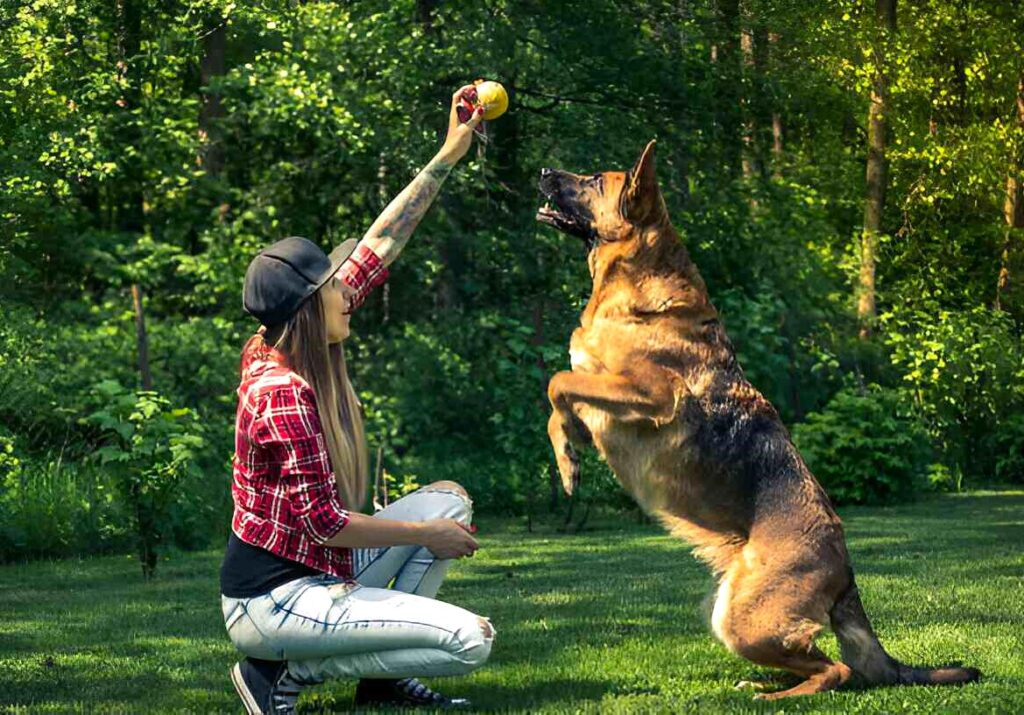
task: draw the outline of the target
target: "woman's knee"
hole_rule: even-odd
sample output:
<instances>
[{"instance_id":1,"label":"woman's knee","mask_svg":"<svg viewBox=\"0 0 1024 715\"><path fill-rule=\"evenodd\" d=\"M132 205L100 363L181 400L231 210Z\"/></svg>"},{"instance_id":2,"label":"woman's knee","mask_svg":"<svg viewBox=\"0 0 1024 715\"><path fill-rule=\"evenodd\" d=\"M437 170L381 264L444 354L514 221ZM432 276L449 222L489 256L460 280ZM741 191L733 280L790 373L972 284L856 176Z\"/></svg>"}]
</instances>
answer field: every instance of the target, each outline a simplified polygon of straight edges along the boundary
<instances>
[{"instance_id":1,"label":"woman's knee","mask_svg":"<svg viewBox=\"0 0 1024 715\"><path fill-rule=\"evenodd\" d=\"M450 480L439 480L427 485L422 489L425 491L445 491L454 492L463 498L468 499L470 498L467 490L457 482Z\"/></svg>"},{"instance_id":2,"label":"woman's knee","mask_svg":"<svg viewBox=\"0 0 1024 715\"><path fill-rule=\"evenodd\" d=\"M444 505L436 516L441 517L453 518L468 525L472 518L472 501L467 491L455 481L442 480L429 484L421 489L419 493L430 494L441 494L450 496L451 500L449 504Z\"/></svg>"},{"instance_id":3,"label":"woman's knee","mask_svg":"<svg viewBox=\"0 0 1024 715\"><path fill-rule=\"evenodd\" d=\"M467 672L478 668L487 661L491 652L496 634L493 626L487 618L472 615L471 619L458 631L458 649L453 654L465 667Z\"/></svg>"}]
</instances>

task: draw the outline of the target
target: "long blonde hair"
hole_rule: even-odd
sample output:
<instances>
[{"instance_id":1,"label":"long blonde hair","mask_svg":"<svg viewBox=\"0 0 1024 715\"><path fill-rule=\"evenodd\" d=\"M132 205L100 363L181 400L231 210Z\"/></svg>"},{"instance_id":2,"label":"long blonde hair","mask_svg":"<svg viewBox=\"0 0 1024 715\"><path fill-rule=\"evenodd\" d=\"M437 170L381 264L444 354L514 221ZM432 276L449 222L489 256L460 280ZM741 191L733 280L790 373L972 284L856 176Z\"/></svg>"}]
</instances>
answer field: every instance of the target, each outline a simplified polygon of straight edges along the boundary
<instances>
[{"instance_id":1,"label":"long blonde hair","mask_svg":"<svg viewBox=\"0 0 1024 715\"><path fill-rule=\"evenodd\" d=\"M315 393L318 413L337 487L345 508L360 511L366 499L369 481L367 448L360 404L347 374L342 343L328 344L323 291L317 291L285 324L266 329L264 340L286 356L292 369L309 383Z\"/></svg>"}]
</instances>

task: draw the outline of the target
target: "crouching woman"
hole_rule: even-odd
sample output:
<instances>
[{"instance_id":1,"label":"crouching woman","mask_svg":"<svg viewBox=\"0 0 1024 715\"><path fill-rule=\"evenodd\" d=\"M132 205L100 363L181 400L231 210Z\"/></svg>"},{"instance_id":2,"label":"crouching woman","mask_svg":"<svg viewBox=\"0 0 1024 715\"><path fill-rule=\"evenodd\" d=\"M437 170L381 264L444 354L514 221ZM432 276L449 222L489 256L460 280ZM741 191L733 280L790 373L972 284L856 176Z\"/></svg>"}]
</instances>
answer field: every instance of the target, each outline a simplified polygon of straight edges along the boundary
<instances>
[{"instance_id":1,"label":"crouching woman","mask_svg":"<svg viewBox=\"0 0 1024 715\"><path fill-rule=\"evenodd\" d=\"M467 152L479 115L460 125L454 112L464 86L453 98L447 139L440 152L380 216L363 239L344 242L328 256L312 242L296 237L280 240L254 258L245 277L243 304L263 325L243 349L237 411L232 493L234 502L232 529L221 569L222 608L229 639L246 657L232 668L231 679L248 713L292 713L301 689L331 678L357 678L356 705L444 706L456 703L419 682L416 677L466 674L488 660L495 633L487 619L434 598L452 559L472 555L478 546L471 532L471 500L457 482L436 482L406 496L370 517L359 512L368 491L368 461L359 403L347 375L343 352L350 314L387 275L387 265L396 258L453 165Z\"/></svg>"}]
</instances>

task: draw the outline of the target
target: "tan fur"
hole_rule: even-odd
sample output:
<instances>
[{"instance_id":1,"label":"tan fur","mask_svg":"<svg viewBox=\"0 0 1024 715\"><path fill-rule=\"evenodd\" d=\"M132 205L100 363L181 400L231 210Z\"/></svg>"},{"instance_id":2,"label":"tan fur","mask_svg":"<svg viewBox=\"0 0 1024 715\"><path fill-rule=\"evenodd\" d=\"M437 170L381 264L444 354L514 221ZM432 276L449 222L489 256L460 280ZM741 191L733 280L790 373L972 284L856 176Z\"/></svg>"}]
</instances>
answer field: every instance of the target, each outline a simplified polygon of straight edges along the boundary
<instances>
[{"instance_id":1,"label":"tan fur","mask_svg":"<svg viewBox=\"0 0 1024 715\"><path fill-rule=\"evenodd\" d=\"M571 370L553 375L548 390L553 410L548 429L565 490L571 493L580 475L574 447L594 446L606 460L625 490L674 534L689 541L720 581L710 621L713 632L730 650L761 665L782 668L807 679L800 685L767 698L806 694L839 687L854 678L867 684L935 681L932 671L911 669L890 658L878 642L860 605L839 519L824 492L798 454L772 405L746 380L702 280L670 222L654 174L654 141L629 173L609 172L588 177L545 169L540 189L556 203L559 214L539 212L538 219L595 242L587 257L594 290L570 342ZM846 663L833 662L814 645L816 634L831 623L839 635ZM958 683L978 677L974 669L958 669Z\"/></svg>"}]
</instances>

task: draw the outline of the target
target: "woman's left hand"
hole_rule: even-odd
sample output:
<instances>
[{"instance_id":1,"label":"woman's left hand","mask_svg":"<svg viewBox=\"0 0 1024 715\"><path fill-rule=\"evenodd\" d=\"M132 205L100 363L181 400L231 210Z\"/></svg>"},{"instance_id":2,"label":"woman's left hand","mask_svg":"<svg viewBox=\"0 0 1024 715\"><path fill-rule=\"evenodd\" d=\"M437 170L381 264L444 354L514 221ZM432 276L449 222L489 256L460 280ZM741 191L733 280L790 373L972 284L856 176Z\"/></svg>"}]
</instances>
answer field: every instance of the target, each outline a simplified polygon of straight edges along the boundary
<instances>
[{"instance_id":1,"label":"woman's left hand","mask_svg":"<svg viewBox=\"0 0 1024 715\"><path fill-rule=\"evenodd\" d=\"M454 163L460 160L467 152L472 142L475 128L482 120L484 110L481 106L476 109L470 119L463 124L459 120L457 109L461 101L464 92L475 89L474 85L470 84L462 87L453 94L450 109L447 136L440 153L447 160Z\"/></svg>"}]
</instances>

